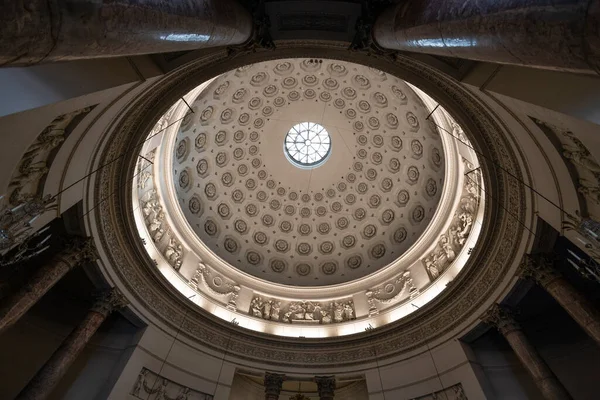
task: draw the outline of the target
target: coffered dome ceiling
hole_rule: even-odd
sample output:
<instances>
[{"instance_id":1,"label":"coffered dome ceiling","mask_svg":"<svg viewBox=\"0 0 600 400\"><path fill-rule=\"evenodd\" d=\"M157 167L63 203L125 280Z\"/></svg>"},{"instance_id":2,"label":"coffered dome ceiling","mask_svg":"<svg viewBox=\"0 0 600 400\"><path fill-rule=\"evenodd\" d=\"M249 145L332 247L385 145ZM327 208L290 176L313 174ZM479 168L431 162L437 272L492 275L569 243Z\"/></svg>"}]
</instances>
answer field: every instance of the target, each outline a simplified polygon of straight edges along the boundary
<instances>
[{"instance_id":1,"label":"coffered dome ceiling","mask_svg":"<svg viewBox=\"0 0 600 400\"><path fill-rule=\"evenodd\" d=\"M445 170L444 151L438 130L427 118L430 111L411 87L401 80L377 70L355 64L328 60L288 59L254 64L223 74L211 82L193 102L177 133L172 164L175 195L185 218L199 239L221 259L245 273L275 283L298 286L322 286L352 281L373 273L402 256L422 235L436 212L444 184ZM322 160L307 166L296 165L285 149L286 136L292 127L305 122L321 125L328 136L330 147L321 146ZM296 133L296 139L290 151L297 153L315 151L316 157L321 157L315 140Z\"/></svg>"}]
</instances>

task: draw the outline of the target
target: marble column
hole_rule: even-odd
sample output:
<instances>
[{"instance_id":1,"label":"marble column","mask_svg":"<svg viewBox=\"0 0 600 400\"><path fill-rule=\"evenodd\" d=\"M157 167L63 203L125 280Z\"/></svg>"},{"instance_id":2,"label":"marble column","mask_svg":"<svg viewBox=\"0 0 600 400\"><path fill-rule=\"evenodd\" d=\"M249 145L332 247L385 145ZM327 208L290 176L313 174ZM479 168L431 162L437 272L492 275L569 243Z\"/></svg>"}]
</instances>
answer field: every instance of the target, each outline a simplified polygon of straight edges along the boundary
<instances>
[{"instance_id":1,"label":"marble column","mask_svg":"<svg viewBox=\"0 0 600 400\"><path fill-rule=\"evenodd\" d=\"M600 345L600 311L581 293L574 287L554 268L553 264L554 260L551 256L539 255L534 256L526 255L520 267L519 272L520 276L532 279L549 293L582 328L585 332Z\"/></svg>"},{"instance_id":2,"label":"marble column","mask_svg":"<svg viewBox=\"0 0 600 400\"><path fill-rule=\"evenodd\" d=\"M453 0L421 0L417 1L404 1L383 12L375 22L373 36L376 43L384 48L497 63L527 66L554 70L590 73L600 73L600 0L564 0L559 2L552 0L487 0L475 1Z\"/></svg>"},{"instance_id":3,"label":"marble column","mask_svg":"<svg viewBox=\"0 0 600 400\"><path fill-rule=\"evenodd\" d=\"M558 380L554 374L529 341L518 324L514 319L509 310L495 303L482 318L483 322L487 323L496 327L505 338L527 371L529 372L545 399L550 400L568 400L572 399L570 395Z\"/></svg>"},{"instance_id":4,"label":"marble column","mask_svg":"<svg viewBox=\"0 0 600 400\"><path fill-rule=\"evenodd\" d=\"M175 0L118 0L108 1L82 0L30 0L26 1L5 1L0 6L0 66L13 66L37 64L43 62L72 60L90 58L123 56L180 51L240 44L245 42L250 38L253 28L251 14L235 0L209 0L197 1Z\"/></svg>"},{"instance_id":5,"label":"marble column","mask_svg":"<svg viewBox=\"0 0 600 400\"><path fill-rule=\"evenodd\" d=\"M335 377L333 376L315 376L315 381L317 384L318 392L320 400L334 400L334 394L336 386Z\"/></svg>"},{"instance_id":6,"label":"marble column","mask_svg":"<svg viewBox=\"0 0 600 400\"><path fill-rule=\"evenodd\" d=\"M101 296L90 310L82 322L68 336L50 358L20 393L15 400L42 400L47 398L89 341L93 335L111 312L127 305L127 301L117 289L111 289Z\"/></svg>"},{"instance_id":7,"label":"marble column","mask_svg":"<svg viewBox=\"0 0 600 400\"><path fill-rule=\"evenodd\" d=\"M18 291L13 295L1 303L0 307L0 333L5 330L16 322L47 292L70 270L85 261L94 260L97 258L95 248L91 239L87 239L76 241L65 250L57 254L47 263L38 268L29 281Z\"/></svg>"},{"instance_id":8,"label":"marble column","mask_svg":"<svg viewBox=\"0 0 600 400\"><path fill-rule=\"evenodd\" d=\"M265 400L278 400L282 389L282 385L286 375L266 372L264 380L265 392Z\"/></svg>"}]
</instances>

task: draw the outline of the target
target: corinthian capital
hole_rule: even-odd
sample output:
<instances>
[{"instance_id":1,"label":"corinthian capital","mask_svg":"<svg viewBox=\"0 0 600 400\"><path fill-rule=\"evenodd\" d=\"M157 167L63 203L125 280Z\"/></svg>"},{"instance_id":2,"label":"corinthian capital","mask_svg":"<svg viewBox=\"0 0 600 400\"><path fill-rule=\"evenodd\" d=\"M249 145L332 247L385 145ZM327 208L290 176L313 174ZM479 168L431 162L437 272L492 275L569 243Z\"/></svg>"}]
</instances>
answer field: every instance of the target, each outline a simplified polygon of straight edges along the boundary
<instances>
[{"instance_id":1,"label":"corinthian capital","mask_svg":"<svg viewBox=\"0 0 600 400\"><path fill-rule=\"evenodd\" d=\"M494 304L481 318L482 321L497 328L504 336L511 331L520 329L519 325L514 319L512 311L506 307L498 304Z\"/></svg>"},{"instance_id":2,"label":"corinthian capital","mask_svg":"<svg viewBox=\"0 0 600 400\"><path fill-rule=\"evenodd\" d=\"M285 379L285 375L281 374L272 373L266 372L265 375L264 382L265 390L265 394L271 396L276 396L278 397L281 391L283 382Z\"/></svg>"},{"instance_id":3,"label":"corinthian capital","mask_svg":"<svg viewBox=\"0 0 600 400\"><path fill-rule=\"evenodd\" d=\"M57 255L64 261L73 267L85 261L92 261L98 259L98 254L92 238L73 237L68 240L67 248Z\"/></svg>"},{"instance_id":4,"label":"corinthian capital","mask_svg":"<svg viewBox=\"0 0 600 400\"><path fill-rule=\"evenodd\" d=\"M123 295L118 288L113 288L103 292L101 295L100 295L95 303L92 308L93 310L106 316L114 311L124 307L130 302L126 299Z\"/></svg>"},{"instance_id":5,"label":"corinthian capital","mask_svg":"<svg viewBox=\"0 0 600 400\"><path fill-rule=\"evenodd\" d=\"M336 386L335 377L333 376L315 376L314 380L317 384L319 396L322 397L333 397Z\"/></svg>"},{"instance_id":6,"label":"corinthian capital","mask_svg":"<svg viewBox=\"0 0 600 400\"><path fill-rule=\"evenodd\" d=\"M526 254L523 258L518 271L518 275L524 278L528 278L533 280L544 287L562 275L555 269L553 265L556 258L553 254L542 254L532 255Z\"/></svg>"}]
</instances>

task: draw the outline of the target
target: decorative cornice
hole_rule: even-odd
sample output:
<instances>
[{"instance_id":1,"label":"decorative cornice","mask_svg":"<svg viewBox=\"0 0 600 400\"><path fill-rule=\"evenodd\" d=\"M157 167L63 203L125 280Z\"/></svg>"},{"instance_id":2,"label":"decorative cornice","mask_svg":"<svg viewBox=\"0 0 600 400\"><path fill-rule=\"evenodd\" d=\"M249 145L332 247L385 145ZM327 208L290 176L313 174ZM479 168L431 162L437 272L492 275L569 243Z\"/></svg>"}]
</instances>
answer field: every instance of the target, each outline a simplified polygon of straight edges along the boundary
<instances>
[{"instance_id":1,"label":"decorative cornice","mask_svg":"<svg viewBox=\"0 0 600 400\"><path fill-rule=\"evenodd\" d=\"M507 275L522 243L523 231L516 221L525 219L525 191L515 179L506 179L506 174L491 175L495 171L483 165L482 175L486 190L494 194L495 202L486 210L485 223L482 235L463 271L453 280L453 285L425 307L401 320L370 332L339 338L277 340L273 336L245 330L226 323L200 309L189 309L185 298L174 291L155 269L135 231L130 190L123 190L136 166L136 154L121 158L99 173L90 192L91 197L114 191L119 194L101 203L90 224L97 230L103 249L106 268L113 269L119 285L123 285L146 308L142 311L176 329L181 323L184 314L188 313L180 334L199 345L219 351L226 349L238 358L258 363L291 367L297 366L330 367L361 365L374 359L374 347L379 359L393 356L415 349L452 331L460 325L477 317L476 313ZM322 57L343 59L363 63L413 82L436 97L452 113L471 136L474 147L486 155L492 163L498 163L513 175L521 176L519 163L493 113L459 84L425 64L404 56L398 56L394 64L387 58L348 52L336 45L316 42L283 42L274 52L261 51L238 55L234 60L226 60L226 51L215 51L167 75L144 93L119 117L120 121L105 137L104 147L93 165L99 165L116 157L135 144L151 130L158 116L163 114L180 96L207 79L238 66L263 60L290 57ZM506 209L511 210L516 217L507 216Z\"/></svg>"}]
</instances>

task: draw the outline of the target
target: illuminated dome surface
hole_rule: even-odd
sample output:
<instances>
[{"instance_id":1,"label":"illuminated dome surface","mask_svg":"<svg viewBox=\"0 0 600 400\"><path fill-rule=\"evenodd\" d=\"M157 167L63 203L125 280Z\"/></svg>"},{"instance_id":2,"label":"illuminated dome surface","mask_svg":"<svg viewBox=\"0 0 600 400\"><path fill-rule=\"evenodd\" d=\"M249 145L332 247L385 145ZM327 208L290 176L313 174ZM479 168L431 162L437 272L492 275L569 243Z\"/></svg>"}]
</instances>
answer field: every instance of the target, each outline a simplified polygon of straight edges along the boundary
<instances>
[{"instance_id":1,"label":"illuminated dome surface","mask_svg":"<svg viewBox=\"0 0 600 400\"><path fill-rule=\"evenodd\" d=\"M158 135L141 153L152 165L141 159L134 199L140 206L137 216L142 235L155 245L150 252L167 278L185 294L192 290L207 297L197 303L228 320L241 313L246 327L286 335L296 335L297 331L270 326L274 324L298 324L311 336L339 335L363 329L361 324L381 325L415 310L406 307L408 299L430 301L459 270L468 256L461 250L476 239L474 223L483 213L479 189L461 176L466 168L477 168L477 157L455 137L467 139L448 113L423 92L396 77L362 65L332 60L286 59L252 64L220 75L190 92L161 118L150 135ZM345 330L323 326L354 324ZM396 314L383 318L380 311L387 310ZM439 126L455 134L443 133Z\"/></svg>"},{"instance_id":2,"label":"illuminated dome surface","mask_svg":"<svg viewBox=\"0 0 600 400\"><path fill-rule=\"evenodd\" d=\"M306 286L336 284L360 278L383 267L403 254L423 233L436 210L444 182L444 154L438 131L425 120L429 111L407 83L371 69L342 63L321 63L289 60L262 63L224 74L211 83L193 103L194 111L183 122L177 135L176 154L173 160L177 197L188 222L200 239L223 260L249 274L277 283ZM281 143L289 144L293 151L286 156L281 150ZM316 146L319 140L327 141L327 146ZM320 165L319 169L296 168Z\"/></svg>"}]
</instances>

